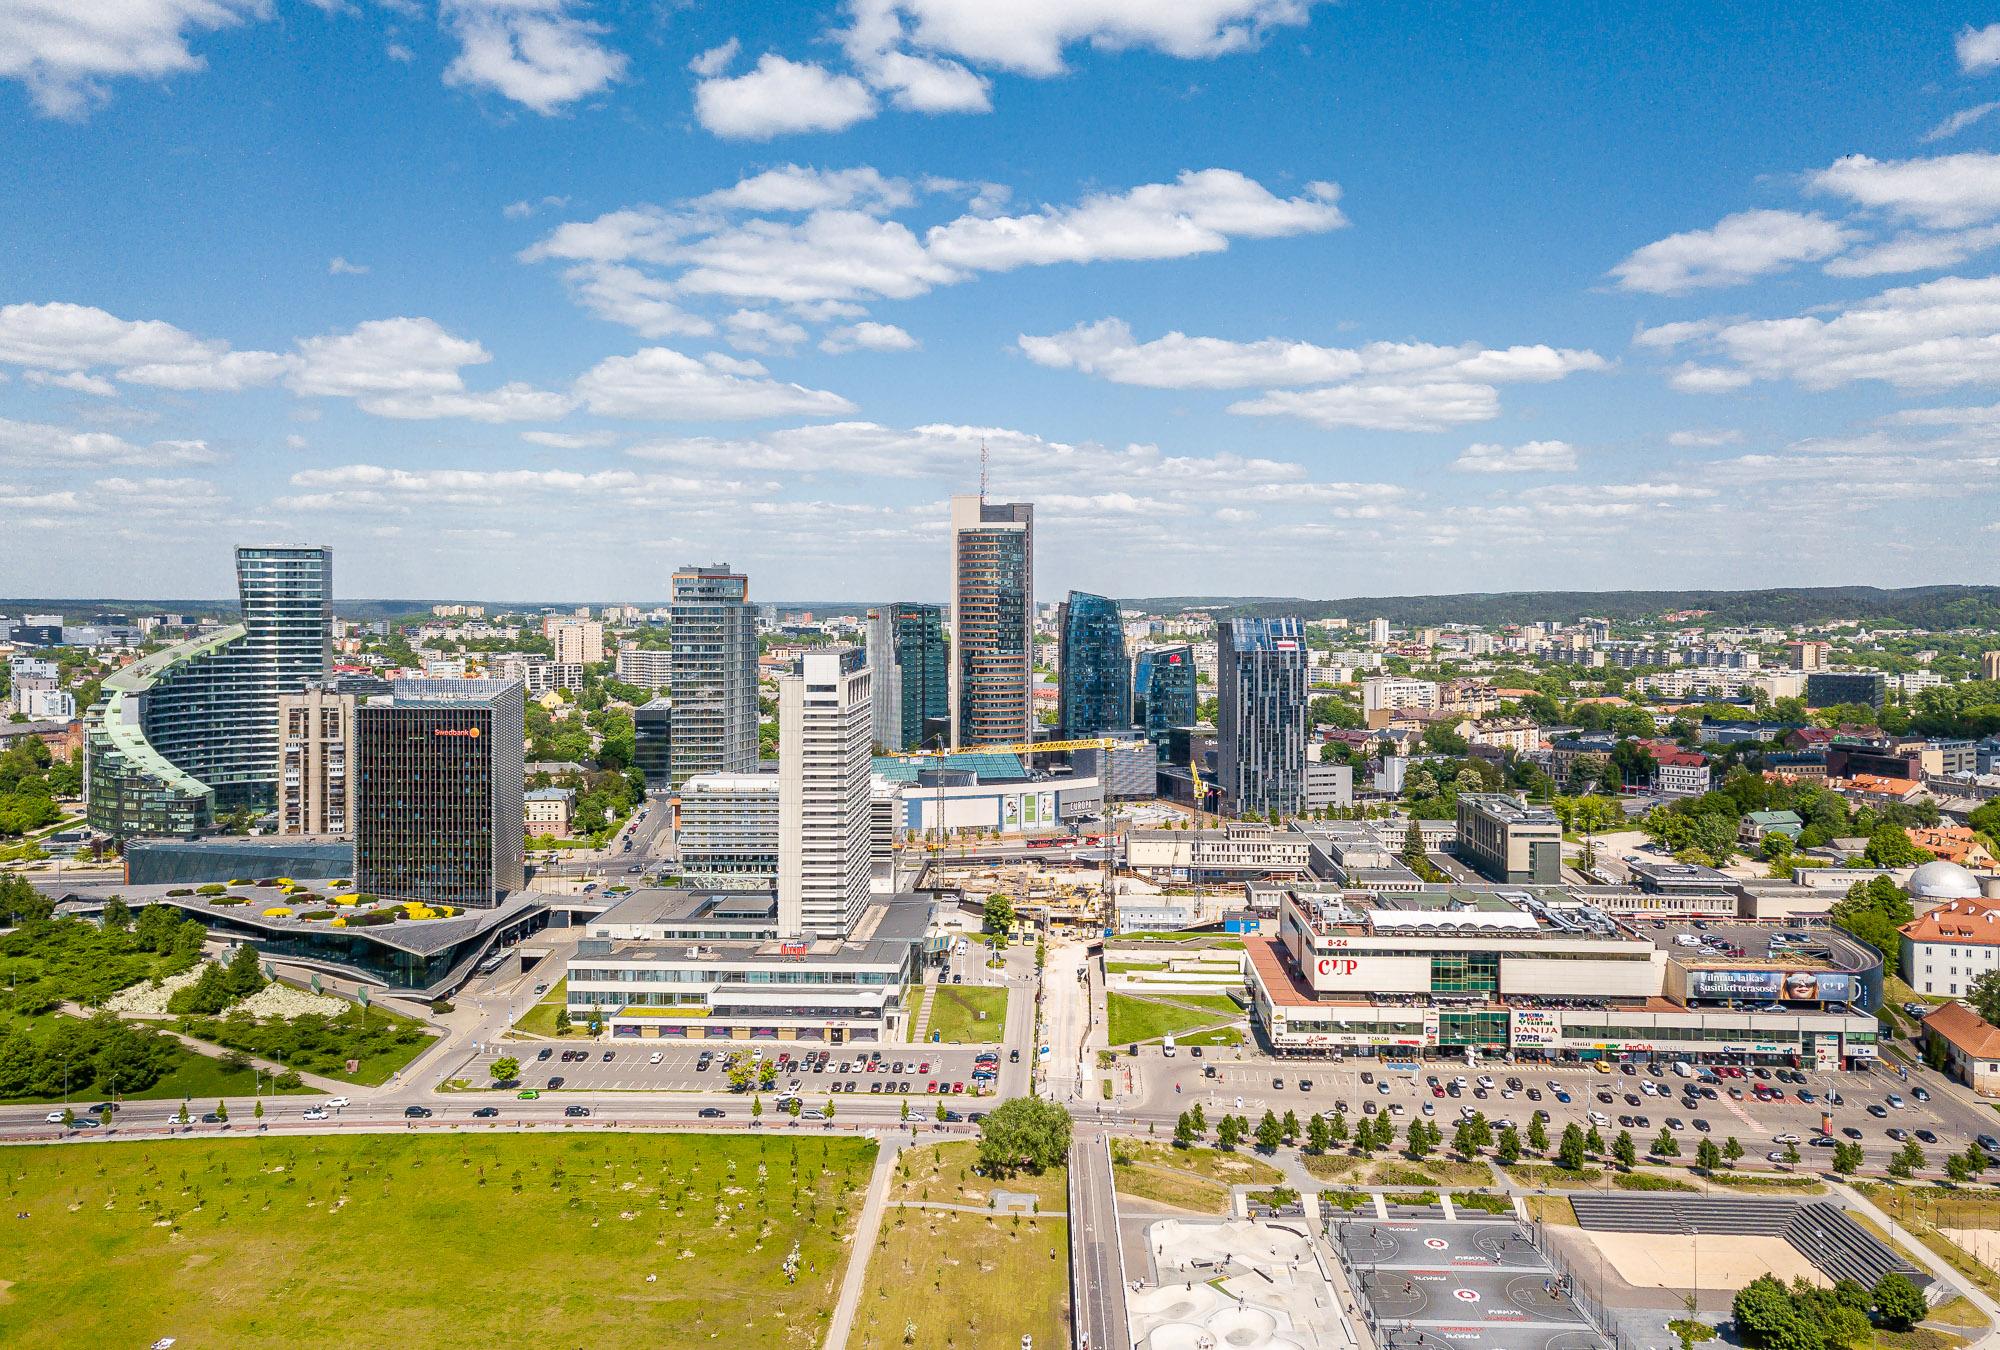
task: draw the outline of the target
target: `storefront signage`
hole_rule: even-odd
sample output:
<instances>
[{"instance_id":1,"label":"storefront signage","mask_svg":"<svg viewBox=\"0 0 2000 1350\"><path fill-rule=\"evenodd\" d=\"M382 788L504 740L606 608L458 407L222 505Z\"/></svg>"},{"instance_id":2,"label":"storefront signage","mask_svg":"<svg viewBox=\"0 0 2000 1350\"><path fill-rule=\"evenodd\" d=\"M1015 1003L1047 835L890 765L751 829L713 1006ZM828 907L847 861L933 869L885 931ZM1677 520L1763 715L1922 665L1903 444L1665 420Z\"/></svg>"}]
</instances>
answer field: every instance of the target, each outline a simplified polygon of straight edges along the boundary
<instances>
[{"instance_id":1,"label":"storefront signage","mask_svg":"<svg viewBox=\"0 0 2000 1350\"><path fill-rule=\"evenodd\" d=\"M1562 1036L1560 1015L1554 1011L1539 1009L1513 1009L1510 1015L1510 1043L1517 1048L1549 1048L1559 1044Z\"/></svg>"},{"instance_id":2,"label":"storefront signage","mask_svg":"<svg viewBox=\"0 0 2000 1350\"><path fill-rule=\"evenodd\" d=\"M480 728L473 726L461 728L433 728L433 737L444 737L478 739L481 734Z\"/></svg>"},{"instance_id":3,"label":"storefront signage","mask_svg":"<svg viewBox=\"0 0 2000 1350\"><path fill-rule=\"evenodd\" d=\"M1322 957L1317 959L1316 966L1317 974L1322 977L1342 977L1355 975L1360 966L1359 960L1352 958L1334 958Z\"/></svg>"},{"instance_id":4,"label":"storefront signage","mask_svg":"<svg viewBox=\"0 0 2000 1350\"><path fill-rule=\"evenodd\" d=\"M1860 995L1856 976L1840 972L1760 969L1698 969L1689 972L1688 994L1694 998L1749 999L1769 1001L1781 1000L1799 1002L1852 1002Z\"/></svg>"}]
</instances>

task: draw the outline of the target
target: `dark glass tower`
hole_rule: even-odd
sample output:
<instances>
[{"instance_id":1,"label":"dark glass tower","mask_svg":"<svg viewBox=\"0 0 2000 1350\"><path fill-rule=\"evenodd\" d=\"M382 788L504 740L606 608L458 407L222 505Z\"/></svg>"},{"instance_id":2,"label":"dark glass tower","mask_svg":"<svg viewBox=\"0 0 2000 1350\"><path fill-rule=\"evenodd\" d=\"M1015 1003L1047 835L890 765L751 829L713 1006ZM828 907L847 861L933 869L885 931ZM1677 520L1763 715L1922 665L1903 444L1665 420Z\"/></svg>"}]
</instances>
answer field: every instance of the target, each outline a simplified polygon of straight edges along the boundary
<instances>
[{"instance_id":1,"label":"dark glass tower","mask_svg":"<svg viewBox=\"0 0 2000 1350\"><path fill-rule=\"evenodd\" d=\"M937 605L906 603L891 606L890 617L898 676L899 714L897 749L921 748L926 719L945 719L949 712L949 655L943 628L943 609Z\"/></svg>"},{"instance_id":2,"label":"dark glass tower","mask_svg":"<svg viewBox=\"0 0 2000 1350\"><path fill-rule=\"evenodd\" d=\"M1141 651L1136 657L1134 709L1135 719L1154 743L1164 749L1169 734L1174 728L1194 725L1198 716L1197 672L1192 649L1187 645Z\"/></svg>"},{"instance_id":3,"label":"dark glass tower","mask_svg":"<svg viewBox=\"0 0 2000 1350\"><path fill-rule=\"evenodd\" d=\"M1130 663L1125 651L1122 616L1115 600L1072 590L1058 609L1057 625L1059 658L1058 731L1063 738L1077 738L1127 731L1132 724Z\"/></svg>"},{"instance_id":4,"label":"dark glass tower","mask_svg":"<svg viewBox=\"0 0 2000 1350\"><path fill-rule=\"evenodd\" d=\"M1304 805L1307 645L1302 620L1291 618L1225 620L1218 628L1219 667L1218 768L1227 808L1238 815L1275 811L1283 815L1297 814Z\"/></svg>"}]
</instances>

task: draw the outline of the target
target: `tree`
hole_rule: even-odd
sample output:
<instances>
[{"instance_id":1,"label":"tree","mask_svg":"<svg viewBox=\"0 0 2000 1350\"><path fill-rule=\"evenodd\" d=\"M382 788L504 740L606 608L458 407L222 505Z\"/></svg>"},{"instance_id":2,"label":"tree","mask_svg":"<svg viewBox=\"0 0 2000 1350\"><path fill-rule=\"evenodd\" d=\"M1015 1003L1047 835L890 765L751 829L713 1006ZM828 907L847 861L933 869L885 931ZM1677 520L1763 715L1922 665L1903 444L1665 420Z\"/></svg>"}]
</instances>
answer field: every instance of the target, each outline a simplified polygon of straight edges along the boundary
<instances>
[{"instance_id":1,"label":"tree","mask_svg":"<svg viewBox=\"0 0 2000 1350\"><path fill-rule=\"evenodd\" d=\"M1020 1170L1037 1176L1063 1163L1070 1148L1072 1125L1068 1112L1060 1105L1034 1097L1020 1097L1000 1104L980 1124L979 1161L982 1172L989 1177L1007 1177Z\"/></svg>"},{"instance_id":2,"label":"tree","mask_svg":"<svg viewBox=\"0 0 2000 1350\"><path fill-rule=\"evenodd\" d=\"M264 1118L265 1110L263 1101L259 1098L254 1102L253 1111L253 1119L260 1121ZM109 1123L110 1112L106 1110L101 1113L105 1124Z\"/></svg>"},{"instance_id":3,"label":"tree","mask_svg":"<svg viewBox=\"0 0 2000 1350\"><path fill-rule=\"evenodd\" d=\"M1243 1131L1237 1123L1237 1116L1225 1115L1219 1123L1217 1130L1218 1145L1225 1151L1232 1151L1243 1137Z\"/></svg>"},{"instance_id":4,"label":"tree","mask_svg":"<svg viewBox=\"0 0 2000 1350\"><path fill-rule=\"evenodd\" d=\"M1877 827L1871 834L1863 856L1865 861L1875 867L1898 868L1916 865L1929 860L1933 855L1915 845L1904 826L1886 823Z\"/></svg>"},{"instance_id":5,"label":"tree","mask_svg":"<svg viewBox=\"0 0 2000 1350\"><path fill-rule=\"evenodd\" d=\"M1527 1130L1526 1139L1528 1149L1538 1155L1545 1155L1550 1147L1545 1123L1539 1114L1531 1117Z\"/></svg>"},{"instance_id":6,"label":"tree","mask_svg":"<svg viewBox=\"0 0 2000 1350\"><path fill-rule=\"evenodd\" d=\"M1205 1136L1208 1130L1208 1126L1203 1108L1198 1101L1189 1109L1189 1115L1196 1135L1198 1139Z\"/></svg>"},{"instance_id":7,"label":"tree","mask_svg":"<svg viewBox=\"0 0 2000 1350\"><path fill-rule=\"evenodd\" d=\"M1805 1320L1790 1292L1775 1278L1764 1274L1739 1290L1732 1303L1732 1318L1747 1343L1784 1350L1821 1350L1825 1343L1820 1331Z\"/></svg>"},{"instance_id":8,"label":"tree","mask_svg":"<svg viewBox=\"0 0 2000 1350\"><path fill-rule=\"evenodd\" d=\"M825 1100L822 1110L825 1120L830 1122L834 1119L836 1110L836 1105L831 1096Z\"/></svg>"},{"instance_id":9,"label":"tree","mask_svg":"<svg viewBox=\"0 0 2000 1350\"><path fill-rule=\"evenodd\" d=\"M1342 1145L1347 1141L1349 1134L1348 1122L1345 1113L1336 1113L1325 1126L1329 1143L1337 1146Z\"/></svg>"},{"instance_id":10,"label":"tree","mask_svg":"<svg viewBox=\"0 0 2000 1350\"><path fill-rule=\"evenodd\" d=\"M238 1001L256 993L268 983L259 966L259 952L247 942L239 945L231 956L225 974L225 980L233 1001Z\"/></svg>"},{"instance_id":11,"label":"tree","mask_svg":"<svg viewBox=\"0 0 2000 1350\"><path fill-rule=\"evenodd\" d=\"M1981 974L1969 986L1966 1001L1979 1016L1991 1024L2000 1025L2000 969Z\"/></svg>"},{"instance_id":12,"label":"tree","mask_svg":"<svg viewBox=\"0 0 2000 1350\"><path fill-rule=\"evenodd\" d=\"M518 1079L520 1072L520 1065L518 1059L508 1056L495 1059L490 1067L491 1078L497 1082Z\"/></svg>"},{"instance_id":13,"label":"tree","mask_svg":"<svg viewBox=\"0 0 2000 1350\"><path fill-rule=\"evenodd\" d=\"M1255 1134L1256 1143L1261 1150L1267 1153L1274 1153L1282 1141L1283 1127L1273 1111L1267 1108L1256 1129Z\"/></svg>"},{"instance_id":14,"label":"tree","mask_svg":"<svg viewBox=\"0 0 2000 1350\"><path fill-rule=\"evenodd\" d=\"M763 1113L761 1095L753 1097L751 1112L753 1118L760 1118Z\"/></svg>"},{"instance_id":15,"label":"tree","mask_svg":"<svg viewBox=\"0 0 2000 1350\"><path fill-rule=\"evenodd\" d=\"M1193 1147L1198 1137L1194 1129L1190 1113L1184 1110L1178 1116L1173 1137L1175 1146L1184 1150ZM944 1109L940 1101L940 1112Z\"/></svg>"},{"instance_id":16,"label":"tree","mask_svg":"<svg viewBox=\"0 0 2000 1350\"><path fill-rule=\"evenodd\" d=\"M559 1036L566 1036L570 1034L573 1028L573 1023L566 1006L558 1009L554 1021L555 1032Z\"/></svg>"},{"instance_id":17,"label":"tree","mask_svg":"<svg viewBox=\"0 0 2000 1350\"><path fill-rule=\"evenodd\" d=\"M1497 1160L1504 1165L1517 1162L1522 1154L1522 1143L1519 1133L1514 1126L1508 1125L1499 1134L1495 1155Z\"/></svg>"},{"instance_id":18,"label":"tree","mask_svg":"<svg viewBox=\"0 0 2000 1350\"><path fill-rule=\"evenodd\" d=\"M997 890L988 895L985 901L983 931L990 934L1001 934L1011 930L1015 920L1015 912L1010 897Z\"/></svg>"},{"instance_id":19,"label":"tree","mask_svg":"<svg viewBox=\"0 0 2000 1350\"><path fill-rule=\"evenodd\" d=\"M102 913L102 921L106 928L122 931L130 927L132 922L132 912L126 902L119 896L114 895L106 899Z\"/></svg>"},{"instance_id":20,"label":"tree","mask_svg":"<svg viewBox=\"0 0 2000 1350\"><path fill-rule=\"evenodd\" d=\"M1330 1143L1330 1134L1329 1127L1323 1117L1315 1113L1306 1119L1306 1152L1316 1155L1325 1153Z\"/></svg>"},{"instance_id":21,"label":"tree","mask_svg":"<svg viewBox=\"0 0 2000 1350\"><path fill-rule=\"evenodd\" d=\"M1697 1145L1696 1160L1697 1166L1704 1171L1712 1172L1720 1169L1723 1161L1721 1151L1713 1140L1704 1136Z\"/></svg>"},{"instance_id":22,"label":"tree","mask_svg":"<svg viewBox=\"0 0 2000 1350\"><path fill-rule=\"evenodd\" d=\"M1654 1142L1651 1151L1656 1157L1678 1157L1682 1153L1677 1140L1669 1128L1663 1127L1659 1135Z\"/></svg>"},{"instance_id":23,"label":"tree","mask_svg":"<svg viewBox=\"0 0 2000 1350\"><path fill-rule=\"evenodd\" d=\"M1944 1163L1944 1169L1948 1178L1955 1183L1963 1183L1971 1179L1973 1175L1972 1168L1963 1154L1954 1153L1946 1156Z\"/></svg>"},{"instance_id":24,"label":"tree","mask_svg":"<svg viewBox=\"0 0 2000 1350\"><path fill-rule=\"evenodd\" d=\"M1905 1139L1897 1154L1892 1157L1889 1167L1890 1175L1905 1179L1914 1172L1923 1170L1926 1166L1926 1159L1921 1146L1915 1138Z\"/></svg>"},{"instance_id":25,"label":"tree","mask_svg":"<svg viewBox=\"0 0 2000 1350\"><path fill-rule=\"evenodd\" d=\"M226 1123L228 1119L228 1110L226 1102L218 1100L214 1113L220 1122Z\"/></svg>"},{"instance_id":26,"label":"tree","mask_svg":"<svg viewBox=\"0 0 2000 1350\"><path fill-rule=\"evenodd\" d=\"M1728 1136L1723 1146L1722 1153L1727 1162L1732 1165L1741 1160L1744 1155L1744 1151L1741 1145L1734 1136Z\"/></svg>"},{"instance_id":27,"label":"tree","mask_svg":"<svg viewBox=\"0 0 2000 1350\"><path fill-rule=\"evenodd\" d=\"M1637 1149L1629 1130L1621 1130L1613 1142L1612 1153L1614 1159L1620 1168L1628 1171L1635 1166L1637 1159Z\"/></svg>"},{"instance_id":28,"label":"tree","mask_svg":"<svg viewBox=\"0 0 2000 1350\"><path fill-rule=\"evenodd\" d=\"M910 1115L910 1109L908 1097L904 1097L900 1103L900 1120L904 1122L908 1122Z\"/></svg>"},{"instance_id":29,"label":"tree","mask_svg":"<svg viewBox=\"0 0 2000 1350\"><path fill-rule=\"evenodd\" d=\"M1586 1143L1583 1131L1573 1122L1565 1126L1562 1136L1557 1159L1560 1166L1572 1171L1580 1170L1584 1165L1586 1154Z\"/></svg>"},{"instance_id":30,"label":"tree","mask_svg":"<svg viewBox=\"0 0 2000 1350\"><path fill-rule=\"evenodd\" d=\"M1605 1151L1605 1143L1597 1127L1592 1124L1585 1135L1585 1145L1587 1153L1593 1157L1603 1155Z\"/></svg>"},{"instance_id":31,"label":"tree","mask_svg":"<svg viewBox=\"0 0 2000 1350\"><path fill-rule=\"evenodd\" d=\"M1406 1150L1413 1159L1421 1160L1428 1156L1433 1147L1428 1123L1419 1118L1410 1121L1406 1134Z\"/></svg>"},{"instance_id":32,"label":"tree","mask_svg":"<svg viewBox=\"0 0 2000 1350\"><path fill-rule=\"evenodd\" d=\"M1832 1155L1832 1165L1835 1172L1843 1176L1851 1175L1859 1170L1863 1161L1863 1152L1860 1145L1842 1141L1835 1144Z\"/></svg>"},{"instance_id":33,"label":"tree","mask_svg":"<svg viewBox=\"0 0 2000 1350\"><path fill-rule=\"evenodd\" d=\"M1281 1121L1281 1132L1283 1140L1289 1143L1294 1142L1298 1139L1300 1128L1298 1119L1294 1111L1288 1108Z\"/></svg>"},{"instance_id":34,"label":"tree","mask_svg":"<svg viewBox=\"0 0 2000 1350\"><path fill-rule=\"evenodd\" d=\"M1801 1161L1801 1157L1795 1144L1788 1143L1783 1150L1782 1159L1787 1166L1795 1166Z\"/></svg>"},{"instance_id":35,"label":"tree","mask_svg":"<svg viewBox=\"0 0 2000 1350\"><path fill-rule=\"evenodd\" d=\"M1890 1272L1881 1277L1870 1292L1871 1305L1883 1324L1893 1330L1908 1331L1928 1315L1928 1305L1922 1292L1910 1279L1898 1272Z\"/></svg>"}]
</instances>

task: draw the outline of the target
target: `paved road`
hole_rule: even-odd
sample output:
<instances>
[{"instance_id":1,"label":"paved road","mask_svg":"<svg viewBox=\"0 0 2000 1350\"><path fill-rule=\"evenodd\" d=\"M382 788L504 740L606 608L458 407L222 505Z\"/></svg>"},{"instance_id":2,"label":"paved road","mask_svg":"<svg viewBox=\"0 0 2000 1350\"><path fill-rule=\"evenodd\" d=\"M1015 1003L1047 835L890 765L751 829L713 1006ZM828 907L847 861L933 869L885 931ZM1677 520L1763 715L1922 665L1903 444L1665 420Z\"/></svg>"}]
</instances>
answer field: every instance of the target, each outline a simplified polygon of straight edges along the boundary
<instances>
[{"instance_id":1,"label":"paved road","mask_svg":"<svg viewBox=\"0 0 2000 1350\"><path fill-rule=\"evenodd\" d=\"M1073 1320L1079 1346L1124 1349L1132 1344L1127 1317L1117 1217L1116 1197L1106 1136L1096 1130L1078 1129L1072 1139L1069 1211L1073 1290Z\"/></svg>"},{"instance_id":2,"label":"paved road","mask_svg":"<svg viewBox=\"0 0 2000 1350\"><path fill-rule=\"evenodd\" d=\"M1044 971L1046 1039L1052 1050L1045 1066L1046 1091L1051 1098L1073 1106L1084 1099L1083 1093L1092 1076L1087 1061L1087 1030L1091 1017L1090 985L1079 978L1086 970L1085 947L1079 942L1060 940L1050 946Z\"/></svg>"}]
</instances>

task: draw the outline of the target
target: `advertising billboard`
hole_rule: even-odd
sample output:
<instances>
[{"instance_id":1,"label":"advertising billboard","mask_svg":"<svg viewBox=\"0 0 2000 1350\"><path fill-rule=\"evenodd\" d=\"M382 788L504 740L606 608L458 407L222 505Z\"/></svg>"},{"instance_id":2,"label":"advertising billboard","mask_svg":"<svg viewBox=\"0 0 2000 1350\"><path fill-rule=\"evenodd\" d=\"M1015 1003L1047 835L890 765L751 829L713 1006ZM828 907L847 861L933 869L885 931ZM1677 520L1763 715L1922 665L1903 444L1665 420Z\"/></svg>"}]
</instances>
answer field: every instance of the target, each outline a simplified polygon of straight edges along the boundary
<instances>
[{"instance_id":1,"label":"advertising billboard","mask_svg":"<svg viewBox=\"0 0 2000 1350\"><path fill-rule=\"evenodd\" d=\"M1562 1033L1559 1013L1550 1010L1536 1009L1513 1009L1510 1015L1510 1043L1517 1048L1552 1048L1560 1043Z\"/></svg>"},{"instance_id":2,"label":"advertising billboard","mask_svg":"<svg viewBox=\"0 0 2000 1350\"><path fill-rule=\"evenodd\" d=\"M1691 969L1688 978L1688 995L1692 998L1845 1003L1854 1001L1861 994L1856 976L1843 972L1759 969Z\"/></svg>"},{"instance_id":3,"label":"advertising billboard","mask_svg":"<svg viewBox=\"0 0 2000 1350\"><path fill-rule=\"evenodd\" d=\"M1052 825L1058 823L1058 818L1056 806L1056 794L1052 792L1043 792L1038 794L1040 820L1045 824Z\"/></svg>"}]
</instances>

